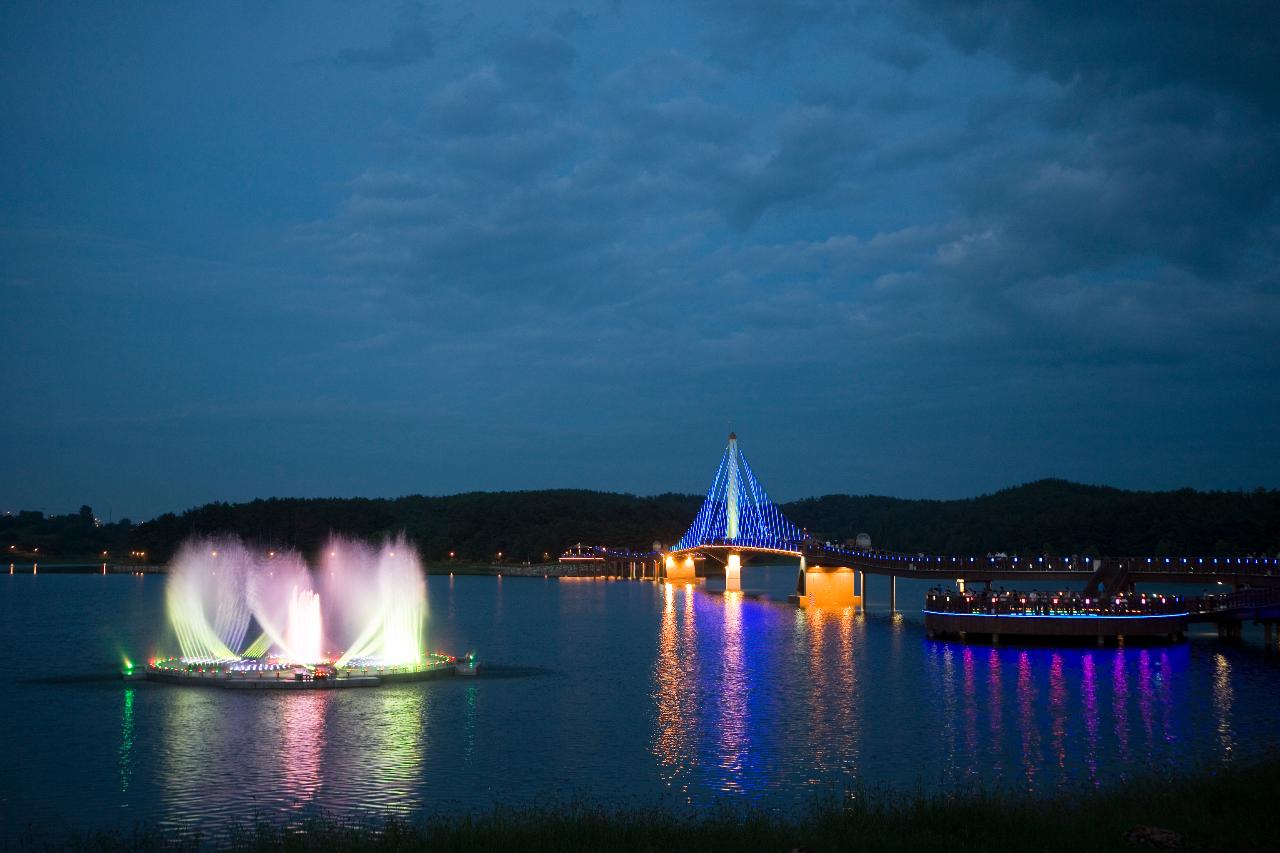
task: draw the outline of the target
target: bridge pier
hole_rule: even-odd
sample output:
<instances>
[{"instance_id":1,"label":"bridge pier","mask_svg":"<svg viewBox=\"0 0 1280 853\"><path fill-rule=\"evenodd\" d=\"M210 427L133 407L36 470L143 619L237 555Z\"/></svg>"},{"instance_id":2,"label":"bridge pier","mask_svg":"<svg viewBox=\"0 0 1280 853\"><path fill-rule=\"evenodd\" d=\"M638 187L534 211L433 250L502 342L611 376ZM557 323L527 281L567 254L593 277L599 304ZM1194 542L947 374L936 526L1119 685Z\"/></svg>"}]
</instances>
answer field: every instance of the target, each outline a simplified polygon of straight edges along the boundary
<instances>
[{"instance_id":1,"label":"bridge pier","mask_svg":"<svg viewBox=\"0 0 1280 853\"><path fill-rule=\"evenodd\" d=\"M857 573L852 569L845 567L807 567L802 559L797 588L797 602L800 607L859 607L864 599L857 593Z\"/></svg>"},{"instance_id":2,"label":"bridge pier","mask_svg":"<svg viewBox=\"0 0 1280 853\"><path fill-rule=\"evenodd\" d=\"M889 610L892 613L897 611L896 602L896 575L891 574L889 577Z\"/></svg>"},{"instance_id":3,"label":"bridge pier","mask_svg":"<svg viewBox=\"0 0 1280 853\"><path fill-rule=\"evenodd\" d=\"M726 591L741 591L741 556L735 553L728 556L726 564Z\"/></svg>"},{"instance_id":4,"label":"bridge pier","mask_svg":"<svg viewBox=\"0 0 1280 853\"><path fill-rule=\"evenodd\" d=\"M665 557L664 566L664 575L663 579L670 583L694 583L698 581L694 559L692 554L680 556L670 554Z\"/></svg>"}]
</instances>

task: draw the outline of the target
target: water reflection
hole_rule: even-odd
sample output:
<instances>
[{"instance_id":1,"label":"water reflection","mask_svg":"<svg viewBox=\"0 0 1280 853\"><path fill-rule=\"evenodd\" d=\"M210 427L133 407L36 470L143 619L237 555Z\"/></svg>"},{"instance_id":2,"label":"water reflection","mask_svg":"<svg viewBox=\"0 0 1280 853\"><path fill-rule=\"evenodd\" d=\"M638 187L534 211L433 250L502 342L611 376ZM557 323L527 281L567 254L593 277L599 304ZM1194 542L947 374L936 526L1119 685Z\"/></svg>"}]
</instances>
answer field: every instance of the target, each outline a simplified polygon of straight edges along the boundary
<instances>
[{"instance_id":1,"label":"water reflection","mask_svg":"<svg viewBox=\"0 0 1280 853\"><path fill-rule=\"evenodd\" d=\"M476 741L478 690L475 684L467 686L466 695L464 754L464 761L468 766L472 763L475 751Z\"/></svg>"},{"instance_id":2,"label":"water reflection","mask_svg":"<svg viewBox=\"0 0 1280 853\"><path fill-rule=\"evenodd\" d=\"M284 779L284 794L291 810L298 811L311 804L320 792L323 785L322 763L325 743L325 717L327 706L333 694L326 691L304 691L282 698L280 727L279 752Z\"/></svg>"},{"instance_id":3,"label":"water reflection","mask_svg":"<svg viewBox=\"0 0 1280 853\"><path fill-rule=\"evenodd\" d=\"M957 712L957 688L954 663L954 652L951 644L934 642L932 646L935 667L933 688L930 693L936 708L940 703L939 750L944 774L951 778L957 770L970 764L957 754L958 734L956 730Z\"/></svg>"},{"instance_id":4,"label":"water reflection","mask_svg":"<svg viewBox=\"0 0 1280 853\"><path fill-rule=\"evenodd\" d=\"M677 786L688 802L689 784L688 772L696 763L695 733L697 728L696 710L698 699L696 682L697 650L695 642L693 589L685 587L678 592L676 586L667 584L662 587L663 600L657 658L654 669L655 692L653 696L657 710L657 723L653 749L659 765L659 775L668 786ZM677 619L676 600L680 596L684 614L683 628Z\"/></svg>"},{"instance_id":5,"label":"water reflection","mask_svg":"<svg viewBox=\"0 0 1280 853\"><path fill-rule=\"evenodd\" d=\"M722 772L721 789L727 792L742 790L742 775L748 740L748 694L750 689L746 669L742 618L743 596L741 592L727 592L723 594L724 612L724 626L721 651L721 689L719 699L719 747L718 764Z\"/></svg>"},{"instance_id":6,"label":"water reflection","mask_svg":"<svg viewBox=\"0 0 1280 853\"><path fill-rule=\"evenodd\" d=\"M1130 760L1128 706L1128 681L1126 671L1124 649L1119 649L1113 653L1112 676L1112 709L1115 725L1116 749L1122 763L1127 766Z\"/></svg>"},{"instance_id":7,"label":"water reflection","mask_svg":"<svg viewBox=\"0 0 1280 853\"><path fill-rule=\"evenodd\" d=\"M356 743L344 743L327 756L335 766L331 772L338 777L356 777L366 782L365 789L372 788L365 805L388 813L407 814L420 806L423 800L422 771L424 756L430 745L430 733L424 722L429 713L435 692L420 685L407 684L364 693L358 700L370 702L367 729Z\"/></svg>"},{"instance_id":8,"label":"water reflection","mask_svg":"<svg viewBox=\"0 0 1280 853\"><path fill-rule=\"evenodd\" d=\"M1099 712L1097 694L1098 688L1093 654L1087 652L1082 659L1082 696L1084 723L1086 735L1085 742L1085 759L1089 780L1096 785L1098 784L1098 758Z\"/></svg>"},{"instance_id":9,"label":"water reflection","mask_svg":"<svg viewBox=\"0 0 1280 853\"><path fill-rule=\"evenodd\" d=\"M1029 653L1024 650L1018 655L1017 696L1019 711L1019 726L1022 744L1022 756L1025 780L1029 787L1034 787L1041 763L1040 740L1040 732L1036 716L1037 691L1034 681Z\"/></svg>"},{"instance_id":10,"label":"water reflection","mask_svg":"<svg viewBox=\"0 0 1280 853\"><path fill-rule=\"evenodd\" d=\"M134 700L136 689L128 686L124 691L122 718L122 730L118 761L119 767L119 777L121 794L127 792L131 781L133 768L134 728Z\"/></svg>"},{"instance_id":11,"label":"water reflection","mask_svg":"<svg viewBox=\"0 0 1280 853\"><path fill-rule=\"evenodd\" d=\"M1223 757L1230 760L1234 749L1234 740L1231 717L1234 694L1231 677L1232 667L1225 655L1217 652L1214 656L1213 705L1216 721L1216 731Z\"/></svg>"},{"instance_id":12,"label":"water reflection","mask_svg":"<svg viewBox=\"0 0 1280 853\"><path fill-rule=\"evenodd\" d=\"M854 656L854 623L857 618L853 606L839 609L810 608L804 611L801 629L808 640L807 656L810 691L809 713L806 725L805 751L809 757L807 783L818 784L833 778L849 779L856 775L860 743L856 710L859 694Z\"/></svg>"},{"instance_id":13,"label":"water reflection","mask_svg":"<svg viewBox=\"0 0 1280 853\"><path fill-rule=\"evenodd\" d=\"M1153 711L1154 693L1151 655L1149 649L1143 647L1138 653L1138 687L1137 692L1139 713L1145 736L1145 750L1147 756L1153 755L1155 747L1154 720Z\"/></svg>"},{"instance_id":14,"label":"water reflection","mask_svg":"<svg viewBox=\"0 0 1280 853\"><path fill-rule=\"evenodd\" d=\"M1176 735L1173 728L1173 717L1171 712L1173 701L1171 686L1173 672L1171 668L1171 659L1168 649L1162 649L1159 654L1158 669L1155 679L1155 701L1160 717L1160 730L1162 734L1162 747L1176 740Z\"/></svg>"},{"instance_id":15,"label":"water reflection","mask_svg":"<svg viewBox=\"0 0 1280 853\"><path fill-rule=\"evenodd\" d=\"M795 781L810 786L836 786L884 777L885 764L900 762L897 784L928 784L932 778L959 785L972 778L1041 792L1084 782L1095 785L1127 775L1185 762L1189 747L1204 761L1207 745L1213 741L1212 757L1227 753L1240 739L1240 656L1225 648L1220 655L1195 646L1128 645L1117 648L1056 647L1030 644L989 646L928 640L915 621L890 631L888 620L844 614L837 610L775 610L788 630L771 634L762 631L757 613L771 610L751 600L702 596L705 607L699 623L703 661L723 678L703 675L714 711L693 736L709 766L722 771L704 778L716 791L740 791L731 774L736 767L725 708L733 698L737 644L740 633L750 674L752 728L743 765L753 784L772 784L759 771L783 748L805 757L793 770ZM774 692L787 694L789 736L764 731ZM1206 728L1194 747L1177 735L1195 718L1215 720L1216 735ZM912 734L897 735L895 724L882 718L906 713L903 706L912 708ZM1193 665L1214 674L1182 687ZM919 675L900 677L914 666ZM717 650L725 659L711 660Z\"/></svg>"},{"instance_id":16,"label":"water reflection","mask_svg":"<svg viewBox=\"0 0 1280 853\"><path fill-rule=\"evenodd\" d=\"M1273 700L1278 671L1272 658L1203 638L1181 645L1114 648L963 644L928 640L919 619L833 610L800 610L741 596L720 597L686 587L613 583L578 588L521 579L466 578L455 577L456 611L445 606L449 577L433 578L433 628L461 648L482 643L485 664L545 663L538 677L481 678L315 694L142 685L90 691L10 679L12 728L29 739L0 764L0 826L13 814L59 815L58 791L43 768L86 768L76 812L212 828L255 818L288 823L320 809L344 818L476 808L552 793L612 805L743 805L794 811L816 795L862 782L913 791L980 780L984 785L1049 791L1078 782L1116 783L1124 775L1210 765L1280 747L1280 708ZM19 650L67 605L0 594L0 633ZM67 741L60 733L90 731L105 718L108 737ZM58 659L75 657L55 634L43 638ZM573 725L555 725L560 707ZM794 570L777 586L789 592ZM160 586L152 604L163 613Z\"/></svg>"},{"instance_id":17,"label":"water reflection","mask_svg":"<svg viewBox=\"0 0 1280 853\"><path fill-rule=\"evenodd\" d=\"M1060 653L1054 652L1051 658L1049 670L1049 709L1050 715L1051 745L1058 768L1065 768L1066 758L1066 735L1068 711L1067 704L1067 692L1063 667L1063 659Z\"/></svg>"},{"instance_id":18,"label":"water reflection","mask_svg":"<svg viewBox=\"0 0 1280 853\"><path fill-rule=\"evenodd\" d=\"M853 646L855 611L851 606L841 610L838 628L839 632L839 654L836 668L839 683L836 693L838 730L835 747L840 757L839 768L844 776L850 777L856 774L858 764L860 736L857 724L858 717L856 709L860 701L860 693L854 661Z\"/></svg>"},{"instance_id":19,"label":"water reflection","mask_svg":"<svg viewBox=\"0 0 1280 853\"><path fill-rule=\"evenodd\" d=\"M170 821L182 825L197 823L211 815L244 815L244 791L254 791L253 814L264 817L276 816L291 824L334 804L406 815L423 805L423 756L431 743L425 723L433 691L426 685L399 685L373 690L253 691L238 695L226 690L174 688L165 695L169 700L163 726L164 744L159 780Z\"/></svg>"},{"instance_id":20,"label":"water reflection","mask_svg":"<svg viewBox=\"0 0 1280 853\"><path fill-rule=\"evenodd\" d=\"M248 726L241 737L228 737L226 722L233 714L219 704L221 691L199 688L177 688L169 691L167 711L161 718L163 743L159 771L161 795L165 804L164 814L169 821L179 825L199 824L207 815L220 813L228 803L226 786L243 783L243 778L251 774L235 772L238 762L234 752L250 750L252 726ZM267 738L265 749L273 753L271 740Z\"/></svg>"},{"instance_id":21,"label":"water reflection","mask_svg":"<svg viewBox=\"0 0 1280 853\"><path fill-rule=\"evenodd\" d=\"M1003 718L1003 687L1001 677L1001 662L1000 653L995 647L988 652L988 672L987 709L992 746L991 751L997 771L1003 767L1001 743L1003 732L1002 724Z\"/></svg>"},{"instance_id":22,"label":"water reflection","mask_svg":"<svg viewBox=\"0 0 1280 853\"><path fill-rule=\"evenodd\" d=\"M962 694L964 710L964 718L963 729L967 754L971 756L978 753L978 701L975 672L975 652L972 646L967 646L961 651L961 656L964 684Z\"/></svg>"}]
</instances>

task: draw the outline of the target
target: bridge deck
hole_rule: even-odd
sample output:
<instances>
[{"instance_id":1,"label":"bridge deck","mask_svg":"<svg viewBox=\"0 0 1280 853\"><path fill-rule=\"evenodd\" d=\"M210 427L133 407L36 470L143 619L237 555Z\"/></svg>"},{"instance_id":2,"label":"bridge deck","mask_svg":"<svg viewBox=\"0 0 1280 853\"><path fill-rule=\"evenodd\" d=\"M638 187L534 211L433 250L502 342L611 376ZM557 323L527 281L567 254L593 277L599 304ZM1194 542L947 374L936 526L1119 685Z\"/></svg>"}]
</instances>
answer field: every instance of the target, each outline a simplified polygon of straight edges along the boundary
<instances>
[{"instance_id":1,"label":"bridge deck","mask_svg":"<svg viewBox=\"0 0 1280 853\"><path fill-rule=\"evenodd\" d=\"M1174 584L1183 584L1280 587L1280 560L1273 558L1172 558L1136 557L1095 559L1080 557L953 557L844 549L808 542L782 543L772 546L719 540L670 552L674 554L702 554L724 562L727 554L803 558L810 567L848 567L868 574L945 581L961 578L972 583L1000 580L1086 582L1101 568L1120 569L1131 582Z\"/></svg>"}]
</instances>

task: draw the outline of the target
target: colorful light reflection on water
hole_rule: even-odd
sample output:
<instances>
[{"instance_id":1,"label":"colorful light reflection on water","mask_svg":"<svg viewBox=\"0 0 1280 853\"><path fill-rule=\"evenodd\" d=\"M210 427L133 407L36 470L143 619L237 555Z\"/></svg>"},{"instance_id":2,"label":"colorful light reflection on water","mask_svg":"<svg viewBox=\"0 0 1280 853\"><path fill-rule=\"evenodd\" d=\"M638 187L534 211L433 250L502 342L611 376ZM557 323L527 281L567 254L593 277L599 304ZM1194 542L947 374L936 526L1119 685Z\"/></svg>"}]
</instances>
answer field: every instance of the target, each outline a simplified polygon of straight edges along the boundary
<instances>
[{"instance_id":1,"label":"colorful light reflection on water","mask_svg":"<svg viewBox=\"0 0 1280 853\"><path fill-rule=\"evenodd\" d=\"M131 826L136 819L204 829L259 817L289 823L321 809L342 816L412 815L432 809L487 809L496 804L539 804L585 798L601 804L709 808L735 802L785 809L859 785L935 788L979 783L1049 791L1065 786L1096 785L1152 771L1237 759L1280 747L1280 661L1257 650L1196 638L1190 644L1131 648L975 646L929 641L917 617L875 612L865 615L850 609L800 611L735 593L624 582L432 577L427 584L433 614L427 646L477 654L493 675L378 689L288 694L228 691L118 682L112 676L120 648L141 659L152 653L150 626L164 622L163 581L156 578L42 575L5 577L0 589L0 642L13 651L9 702L0 705L0 725L23 734L0 769L0 824L9 831L29 820L56 826ZM766 585L780 599L794 582L793 570L747 568L743 586ZM900 583L899 602L914 592Z\"/></svg>"}]
</instances>

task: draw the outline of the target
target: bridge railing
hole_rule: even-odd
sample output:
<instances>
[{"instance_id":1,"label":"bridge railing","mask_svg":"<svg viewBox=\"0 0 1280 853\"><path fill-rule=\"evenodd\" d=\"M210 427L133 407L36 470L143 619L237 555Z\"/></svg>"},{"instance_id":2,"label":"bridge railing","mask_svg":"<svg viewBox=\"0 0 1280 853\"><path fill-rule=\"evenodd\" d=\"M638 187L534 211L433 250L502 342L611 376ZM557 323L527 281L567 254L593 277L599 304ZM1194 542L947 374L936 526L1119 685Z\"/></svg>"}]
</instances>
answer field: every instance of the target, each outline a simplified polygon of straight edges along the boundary
<instances>
[{"instance_id":1,"label":"bridge railing","mask_svg":"<svg viewBox=\"0 0 1280 853\"><path fill-rule=\"evenodd\" d=\"M1035 556L993 556L979 557L946 556L851 549L819 543L806 545L802 552L811 557L841 556L884 569L899 567L912 571L935 571L944 576L964 577L964 570L994 570L1030 573L1039 571L1092 573L1095 569L1094 558L1079 556L1065 557ZM1131 572L1221 575L1225 573L1269 575L1280 573L1280 559L1264 557L1120 557L1101 559L1101 567L1115 566Z\"/></svg>"},{"instance_id":2,"label":"bridge railing","mask_svg":"<svg viewBox=\"0 0 1280 853\"><path fill-rule=\"evenodd\" d=\"M892 571L935 573L943 577L964 577L967 572L1005 572L1018 575L1040 572L1071 573L1087 577L1097 570L1120 570L1129 574L1170 574L1220 576L1225 574L1246 575L1280 575L1280 557L1124 557L1096 558L1085 556L1010 555L950 556L846 548L836 545L808 540L759 539L740 537L735 539L710 539L684 551L695 551L699 548L735 548L784 554L802 555L815 564L837 558L858 567Z\"/></svg>"},{"instance_id":3,"label":"bridge railing","mask_svg":"<svg viewBox=\"0 0 1280 853\"><path fill-rule=\"evenodd\" d=\"M1235 610L1247 610L1265 607L1275 607L1280 606L1280 589L1272 588L1251 588L1223 594L1204 596L1201 600L1205 602L1205 608L1202 612L1226 611Z\"/></svg>"}]
</instances>

